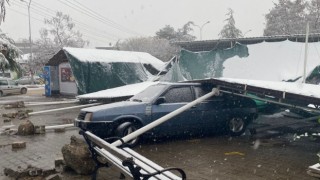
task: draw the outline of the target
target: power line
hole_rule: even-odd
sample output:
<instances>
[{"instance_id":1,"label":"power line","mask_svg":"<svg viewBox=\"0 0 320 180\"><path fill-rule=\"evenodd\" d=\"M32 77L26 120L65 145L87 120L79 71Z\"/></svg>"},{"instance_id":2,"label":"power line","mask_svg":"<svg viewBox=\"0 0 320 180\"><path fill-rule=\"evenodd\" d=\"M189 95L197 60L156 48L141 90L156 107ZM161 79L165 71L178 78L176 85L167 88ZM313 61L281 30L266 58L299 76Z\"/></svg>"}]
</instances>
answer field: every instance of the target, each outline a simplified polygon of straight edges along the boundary
<instances>
[{"instance_id":1,"label":"power line","mask_svg":"<svg viewBox=\"0 0 320 180\"><path fill-rule=\"evenodd\" d=\"M85 11L90 13L101 19L121 28L129 31L133 33L133 34L140 35L141 35L141 34L134 31L119 24L109 19L104 16L101 16L103 15L97 13L97 12L90 9L86 6L77 1L74 0L72 0L80 6L75 5L77 4L72 3L74 5L78 7L79 7ZM70 3L71 3L69 0L66 0Z\"/></svg>"},{"instance_id":2,"label":"power line","mask_svg":"<svg viewBox=\"0 0 320 180\"><path fill-rule=\"evenodd\" d=\"M109 32L102 31L98 29L94 28L93 27L82 22L78 21L73 18L71 19L80 26L93 29L92 33L96 33L100 31L100 35L104 36L108 36L108 38L116 40L120 38L116 36L116 35L108 33ZM48 9L50 11L53 13L49 15L51 16L49 17L55 17L55 16L57 12L58 11L55 11L44 6L38 3L34 2L35 3L36 3L39 8L40 6L40 9L44 10L44 11L46 14ZM55 15L52 15L53 14Z\"/></svg>"},{"instance_id":3,"label":"power line","mask_svg":"<svg viewBox=\"0 0 320 180\"><path fill-rule=\"evenodd\" d=\"M87 31L84 30L85 32L89 32L89 34L84 33L83 34L82 32L83 36L88 37L95 40L96 41L97 41L101 42L106 43L106 41L101 40L101 38L105 39L109 39L108 38L94 34L90 34L90 33L87 29ZM26 14L11 8L9 9L15 12L24 16L28 17L28 15ZM31 18L40 22L43 22L43 20L36 18L32 16L31 17ZM44 16L38 13L35 13L42 16ZM98 39L99 37L100 39ZM95 36L97 37L94 37Z\"/></svg>"},{"instance_id":4,"label":"power line","mask_svg":"<svg viewBox=\"0 0 320 180\"><path fill-rule=\"evenodd\" d=\"M96 29L92 30L91 30L87 27L91 27L87 25L80 22L77 23L81 24L83 24L78 26L83 28L81 28L82 30L80 31L84 31L93 35L100 38L103 38L116 40L118 39L113 36L109 36L111 37L106 36L106 33L104 33L96 31ZM37 8L31 7L31 8L36 11L32 13L34 13L40 15L42 17L48 18L49 19L53 17L55 17L50 13L44 12L40 9L44 9L43 7L39 9ZM20 7L24 8L24 4L13 3L16 5ZM52 12L54 11L52 10L51 10ZM86 36L88 36L87 34ZM43 20L42 21L43 23Z\"/></svg>"},{"instance_id":5,"label":"power line","mask_svg":"<svg viewBox=\"0 0 320 180\"><path fill-rule=\"evenodd\" d=\"M61 0L57 0L61 3L77 11L90 17L111 27L116 29L130 34L135 34L135 35L139 34L131 31L133 30L128 30L127 28L123 28L122 26L115 23L109 20L102 19L96 15L86 10L85 10L77 5L67 0L64 2ZM66 2L68 3L65 3ZM75 8L76 7L78 8Z\"/></svg>"}]
</instances>

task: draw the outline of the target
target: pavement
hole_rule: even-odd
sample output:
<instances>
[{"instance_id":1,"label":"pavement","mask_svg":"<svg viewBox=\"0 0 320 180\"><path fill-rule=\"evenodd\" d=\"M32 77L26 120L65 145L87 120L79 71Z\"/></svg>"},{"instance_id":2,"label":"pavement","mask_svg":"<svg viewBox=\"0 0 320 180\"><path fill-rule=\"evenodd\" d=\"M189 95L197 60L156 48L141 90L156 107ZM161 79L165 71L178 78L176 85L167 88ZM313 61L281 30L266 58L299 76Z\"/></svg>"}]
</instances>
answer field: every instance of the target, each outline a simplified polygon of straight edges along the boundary
<instances>
[{"instance_id":1,"label":"pavement","mask_svg":"<svg viewBox=\"0 0 320 180\"><path fill-rule=\"evenodd\" d=\"M305 121L302 119L294 119L286 117L283 112L271 115L261 115L254 124L257 134L251 135L248 130L245 135L234 138L222 135L184 139L171 139L156 141L150 140L133 149L144 156L164 167L178 167L183 169L187 174L188 179L212 179L217 180L250 179L254 180L275 179L316 179L306 174L306 168L320 161L316 154L320 151L318 132L320 132L320 125L315 121ZM30 166L36 167L45 170L49 170L54 169L54 160L62 156L61 149L65 144L69 144L71 135L79 136L77 128L70 128L64 132L58 133L50 131L45 134L28 136L4 135L0 135L0 179L11 179L3 174L3 168L10 168L16 170L22 170ZM72 121L77 115L80 109L73 109L66 112L55 112L39 115L31 116L29 119L36 125L56 125L72 123ZM43 98L41 90L37 93L32 93L25 95L17 95L1 97L0 102L22 100L29 102L62 101L67 99L59 98ZM113 169L102 169L99 174L98 179L118 179L119 175L117 171ZM71 106L76 104L60 104L56 105L36 106L28 107L36 111ZM62 173L62 179L90 179L90 176L85 176L77 175L72 172ZM12 149L11 144L18 141L26 141L26 148L16 150ZM22 120L17 119L3 125L13 125L15 129ZM15 109L0 109L0 113L3 113L16 110Z\"/></svg>"}]
</instances>

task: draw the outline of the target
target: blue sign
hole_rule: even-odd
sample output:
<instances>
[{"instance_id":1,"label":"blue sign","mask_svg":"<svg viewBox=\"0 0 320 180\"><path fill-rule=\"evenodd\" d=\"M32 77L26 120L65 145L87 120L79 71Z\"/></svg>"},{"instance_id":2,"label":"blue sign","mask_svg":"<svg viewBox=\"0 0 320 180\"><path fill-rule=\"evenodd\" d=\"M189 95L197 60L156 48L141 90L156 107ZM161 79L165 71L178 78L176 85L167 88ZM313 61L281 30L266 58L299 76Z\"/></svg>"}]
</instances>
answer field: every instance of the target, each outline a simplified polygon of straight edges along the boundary
<instances>
[{"instance_id":1,"label":"blue sign","mask_svg":"<svg viewBox=\"0 0 320 180\"><path fill-rule=\"evenodd\" d=\"M50 66L45 66L43 72L43 76L45 83L45 96L51 96L51 87L50 83L51 85L50 70Z\"/></svg>"}]
</instances>

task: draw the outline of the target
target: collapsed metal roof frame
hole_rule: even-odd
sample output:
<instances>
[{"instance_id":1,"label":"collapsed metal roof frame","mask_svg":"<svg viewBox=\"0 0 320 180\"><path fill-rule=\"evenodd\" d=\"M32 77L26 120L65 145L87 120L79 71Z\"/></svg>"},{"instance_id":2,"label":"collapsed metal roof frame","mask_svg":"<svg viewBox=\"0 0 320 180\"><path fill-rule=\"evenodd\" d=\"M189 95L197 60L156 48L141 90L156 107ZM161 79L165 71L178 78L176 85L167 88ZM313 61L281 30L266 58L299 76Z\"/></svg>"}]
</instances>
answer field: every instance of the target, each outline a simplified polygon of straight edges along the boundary
<instances>
[{"instance_id":1,"label":"collapsed metal roof frame","mask_svg":"<svg viewBox=\"0 0 320 180\"><path fill-rule=\"evenodd\" d=\"M235 38L217 39L213 40L195 41L187 41L173 42L172 44L176 45L184 49L195 52L204 51L209 51L215 49L223 49L232 47L236 42L247 45L251 44L255 44L263 42L278 42L287 40L295 42L305 42L306 37L305 34L297 34L295 35L285 35L269 36L257 37L239 38ZM313 33L315 34L310 34L308 40L310 42L319 42L320 40L320 33Z\"/></svg>"}]
</instances>

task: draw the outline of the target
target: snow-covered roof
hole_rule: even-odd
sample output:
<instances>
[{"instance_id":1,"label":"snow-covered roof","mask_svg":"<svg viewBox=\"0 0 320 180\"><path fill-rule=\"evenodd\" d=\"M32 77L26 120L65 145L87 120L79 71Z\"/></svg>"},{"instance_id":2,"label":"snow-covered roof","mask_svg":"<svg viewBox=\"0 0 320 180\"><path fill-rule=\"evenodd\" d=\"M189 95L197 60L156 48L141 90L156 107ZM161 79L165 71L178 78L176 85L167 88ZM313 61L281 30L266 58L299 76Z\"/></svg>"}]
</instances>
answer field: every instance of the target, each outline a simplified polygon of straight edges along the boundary
<instances>
[{"instance_id":1,"label":"snow-covered roof","mask_svg":"<svg viewBox=\"0 0 320 180\"><path fill-rule=\"evenodd\" d=\"M253 80L243 79L223 78L217 78L219 79L228 82L245 84L253 86L265 88L275 90L292 93L295 94L320 98L320 86L318 85L311 84L307 84L296 82L275 82L269 81Z\"/></svg>"},{"instance_id":2,"label":"snow-covered roof","mask_svg":"<svg viewBox=\"0 0 320 180\"><path fill-rule=\"evenodd\" d=\"M114 50L92 49L78 48L74 48L66 47L62 49L64 50L73 56L81 61L86 62L100 62L111 63L116 62L131 63L135 63L150 64L159 70L161 70L165 64L165 63L153 56L148 53L142 52L120 51Z\"/></svg>"},{"instance_id":3,"label":"snow-covered roof","mask_svg":"<svg viewBox=\"0 0 320 180\"><path fill-rule=\"evenodd\" d=\"M115 88L113 88L96 92L82 95L77 96L77 99L109 99L113 98L122 97L132 96L139 93L150 86L156 84L158 84L158 82L145 81L145 82L138 83L134 84L127 85Z\"/></svg>"},{"instance_id":4,"label":"snow-covered roof","mask_svg":"<svg viewBox=\"0 0 320 180\"><path fill-rule=\"evenodd\" d=\"M240 58L236 56L225 61L224 66L223 77L230 78L235 78L256 80L279 81L293 79L302 76L303 72L304 56L305 47L305 43L293 42L287 40L282 42L264 42L257 44L247 45L249 52L249 56L244 58ZM314 42L308 44L309 48L308 49L307 74L311 72L316 66L320 65L320 42Z\"/></svg>"}]
</instances>

